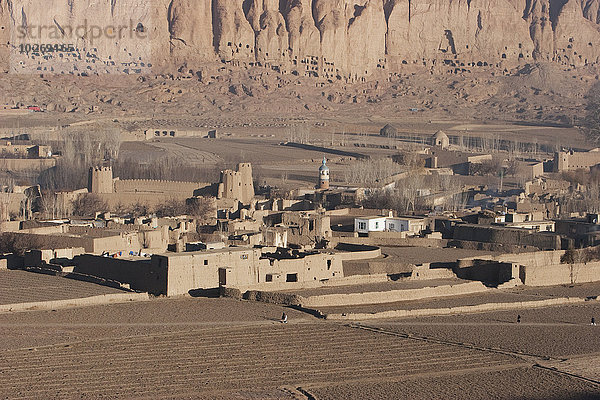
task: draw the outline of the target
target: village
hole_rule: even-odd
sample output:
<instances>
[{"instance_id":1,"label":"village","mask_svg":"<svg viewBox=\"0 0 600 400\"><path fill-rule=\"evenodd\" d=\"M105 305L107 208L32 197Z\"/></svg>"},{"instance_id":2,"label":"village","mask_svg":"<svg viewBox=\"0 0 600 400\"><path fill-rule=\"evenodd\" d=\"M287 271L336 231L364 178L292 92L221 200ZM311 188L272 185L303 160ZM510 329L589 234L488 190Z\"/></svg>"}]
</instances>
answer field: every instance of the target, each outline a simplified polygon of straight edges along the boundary
<instances>
[{"instance_id":1,"label":"village","mask_svg":"<svg viewBox=\"0 0 600 400\"><path fill-rule=\"evenodd\" d=\"M522 285L529 287L577 284L600 281L600 206L598 199L600 150L577 151L562 149L551 154L541 149L517 157L506 142L492 144L493 151L468 150L458 139L440 131L419 143L403 143L410 150L395 150L396 154L377 160L360 153L364 142L353 150L290 142L282 144L324 155L309 162L313 184L286 191L256 179L252 163L240 163L234 168L221 171L217 182L195 182L143 179L120 179L109 162L89 166L87 188L52 193L37 186L5 185L0 194L2 245L1 268L56 275L154 296L213 294L238 298L258 298L305 307L388 303L425 297L457 296ZM61 156L53 153L51 146L3 140L1 165L7 171L54 168ZM174 140L176 129L147 129L141 140ZM298 295L308 290L325 290L332 297L315 301ZM400 142L400 136L392 125L382 127L379 137ZM203 139L188 133L190 140L219 140L216 130L207 130Z\"/></svg>"}]
</instances>

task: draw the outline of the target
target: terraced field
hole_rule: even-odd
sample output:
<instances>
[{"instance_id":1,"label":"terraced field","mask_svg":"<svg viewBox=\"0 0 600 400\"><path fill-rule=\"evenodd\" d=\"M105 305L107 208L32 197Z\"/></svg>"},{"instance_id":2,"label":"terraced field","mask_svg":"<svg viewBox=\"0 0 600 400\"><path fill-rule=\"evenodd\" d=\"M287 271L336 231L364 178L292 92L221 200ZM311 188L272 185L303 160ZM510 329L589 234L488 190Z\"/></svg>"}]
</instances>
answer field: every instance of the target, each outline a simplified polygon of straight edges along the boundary
<instances>
[{"instance_id":1,"label":"terraced field","mask_svg":"<svg viewBox=\"0 0 600 400\"><path fill-rule=\"evenodd\" d=\"M302 323L294 325L273 324L242 326L233 328L201 329L183 332L127 337L119 340L109 339L6 351L0 357L0 395L12 398L91 397L183 396L190 393L209 395L232 391L251 393L256 390L283 394L285 386L295 388L317 383L367 381L395 381L400 377L415 376L449 370L462 371L491 370L523 365L523 361L513 357L387 336L348 327L322 323Z\"/></svg>"},{"instance_id":2,"label":"terraced field","mask_svg":"<svg viewBox=\"0 0 600 400\"><path fill-rule=\"evenodd\" d=\"M47 275L15 270L0 270L0 304L10 304L28 302L33 302L79 298L108 294L125 293L121 290L86 282Z\"/></svg>"},{"instance_id":3,"label":"terraced field","mask_svg":"<svg viewBox=\"0 0 600 400\"><path fill-rule=\"evenodd\" d=\"M185 399L337 399L341 398L400 399L589 399L600 398L600 387L585 364L595 363L598 333L589 326L576 326L562 330L569 320L578 320L596 308L572 308L560 313L564 318L560 321L534 322L558 314L553 309L524 312L521 326L504 320L503 314L483 314L435 319L373 321L372 327L319 320L300 312L275 305L225 299L166 299L50 311L7 314L0 315L0 398L15 399L101 399L162 398ZM540 355L581 354L567 359L568 364L558 357L543 359ZM284 325L277 321L283 310L290 316L289 323ZM572 335L580 335L582 340L574 340ZM560 373L550 370L556 365Z\"/></svg>"}]
</instances>

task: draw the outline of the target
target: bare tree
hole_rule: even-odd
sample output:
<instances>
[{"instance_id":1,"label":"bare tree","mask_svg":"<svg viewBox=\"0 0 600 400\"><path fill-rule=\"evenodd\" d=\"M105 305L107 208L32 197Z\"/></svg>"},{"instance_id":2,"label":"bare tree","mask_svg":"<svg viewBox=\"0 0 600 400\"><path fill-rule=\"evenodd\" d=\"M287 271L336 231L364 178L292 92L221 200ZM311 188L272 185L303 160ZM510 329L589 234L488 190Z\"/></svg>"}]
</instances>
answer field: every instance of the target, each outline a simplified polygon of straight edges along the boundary
<instances>
[{"instance_id":1,"label":"bare tree","mask_svg":"<svg viewBox=\"0 0 600 400\"><path fill-rule=\"evenodd\" d=\"M210 198L204 197L193 197L195 198L188 199L186 203L187 210L187 214L195 218L200 220L204 220L210 217L214 214L216 210L213 202Z\"/></svg>"},{"instance_id":2,"label":"bare tree","mask_svg":"<svg viewBox=\"0 0 600 400\"><path fill-rule=\"evenodd\" d=\"M77 197L77 199L73 201L73 214L77 216L86 217L92 217L96 215L96 213L101 212L108 211L108 204L97 195L91 193L89 194L85 194Z\"/></svg>"},{"instance_id":3,"label":"bare tree","mask_svg":"<svg viewBox=\"0 0 600 400\"><path fill-rule=\"evenodd\" d=\"M187 213L187 206L185 200L170 199L162 203L156 207L155 211L156 215L160 218L169 217L174 217L188 214Z\"/></svg>"},{"instance_id":4,"label":"bare tree","mask_svg":"<svg viewBox=\"0 0 600 400\"><path fill-rule=\"evenodd\" d=\"M349 167L345 174L346 181L350 183L373 184L381 182L393 175L397 174L406 170L407 168L395 162L389 158L381 158L379 159L371 159L358 161Z\"/></svg>"},{"instance_id":5,"label":"bare tree","mask_svg":"<svg viewBox=\"0 0 600 400\"><path fill-rule=\"evenodd\" d=\"M27 251L42 248L45 244L42 238L32 235L27 235L15 233L0 233L0 254L5 254L10 253L21 256Z\"/></svg>"},{"instance_id":6,"label":"bare tree","mask_svg":"<svg viewBox=\"0 0 600 400\"><path fill-rule=\"evenodd\" d=\"M596 83L587 94L587 98L588 102L586 107L587 113L582 125L582 127L588 139L596 143L600 143L600 83Z\"/></svg>"}]
</instances>

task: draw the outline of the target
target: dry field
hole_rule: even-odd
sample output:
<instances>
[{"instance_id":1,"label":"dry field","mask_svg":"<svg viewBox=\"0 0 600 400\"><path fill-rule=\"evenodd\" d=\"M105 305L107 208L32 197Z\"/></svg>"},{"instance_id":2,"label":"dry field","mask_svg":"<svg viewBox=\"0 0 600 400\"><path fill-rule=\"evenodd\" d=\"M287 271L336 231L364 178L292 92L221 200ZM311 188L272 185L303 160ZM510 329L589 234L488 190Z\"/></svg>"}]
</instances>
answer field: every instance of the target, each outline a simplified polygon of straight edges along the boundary
<instances>
[{"instance_id":1,"label":"dry field","mask_svg":"<svg viewBox=\"0 0 600 400\"><path fill-rule=\"evenodd\" d=\"M80 399L113 398L209 398L300 399L376 398L434 399L457 398L482 399L590 399L600 397L600 387L592 382L534 367L536 361L507 352L500 352L436 340L436 335L443 336L448 326L439 327L436 320L419 320L410 325L400 325L395 321L386 321L383 331L317 320L305 314L289 309L290 322L286 326L277 321L283 309L279 306L226 299L157 299L146 302L63 310L0 315L0 333L3 338L0 356L0 398L76 398ZM504 336L494 329L496 323L477 324L482 340L490 341L489 335ZM428 338L412 338L402 334L406 330L416 330L422 327L434 329ZM446 335L459 341L470 325L462 326L462 331ZM546 339L525 335L523 340L535 345ZM553 333L556 325L549 325L546 329ZM525 330L530 328L525 324L518 327ZM584 351L592 351L593 342ZM523 314L528 321L534 317Z\"/></svg>"},{"instance_id":2,"label":"dry field","mask_svg":"<svg viewBox=\"0 0 600 400\"><path fill-rule=\"evenodd\" d=\"M600 318L600 303L582 304L529 310L509 311L501 311L486 313L439 317L426 317L417 319L369 321L368 325L380 327L400 333L428 337L491 348L498 348L509 351L535 355L541 358L547 357L558 358L576 355L592 354L597 355L600 348L600 326L590 326L591 317ZM521 323L516 323L517 315L521 315ZM600 374L596 377L600 382Z\"/></svg>"},{"instance_id":3,"label":"dry field","mask_svg":"<svg viewBox=\"0 0 600 400\"><path fill-rule=\"evenodd\" d=\"M0 270L0 304L11 304L29 302L35 302L79 298L95 296L107 294L124 293L122 290L80 281L54 276L15 270Z\"/></svg>"}]
</instances>

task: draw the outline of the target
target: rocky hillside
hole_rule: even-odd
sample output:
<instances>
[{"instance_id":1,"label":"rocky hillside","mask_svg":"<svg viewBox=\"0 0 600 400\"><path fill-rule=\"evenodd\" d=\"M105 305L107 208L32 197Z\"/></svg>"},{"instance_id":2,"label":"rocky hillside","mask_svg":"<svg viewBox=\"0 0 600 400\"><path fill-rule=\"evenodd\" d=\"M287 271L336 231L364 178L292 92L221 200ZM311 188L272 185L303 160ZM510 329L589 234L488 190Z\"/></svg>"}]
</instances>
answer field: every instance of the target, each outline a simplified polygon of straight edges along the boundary
<instances>
[{"instance_id":1,"label":"rocky hillside","mask_svg":"<svg viewBox=\"0 0 600 400\"><path fill-rule=\"evenodd\" d=\"M16 27L38 25L63 28L78 25L127 25L129 30L147 33L145 42L131 35L120 40L96 39L93 44L91 28L79 32L75 41L79 47L98 50L101 59L122 60L124 55L142 54L156 65L178 66L185 63L189 66L209 61L225 60L244 65L272 65L283 71L302 75L355 80L380 72L386 73L418 68L439 72L461 72L481 68L507 70L535 60L548 60L570 68L587 66L597 69L600 62L600 0L152 0L44 0L44 6L37 0L0 0L0 37L6 59L9 42L15 46Z\"/></svg>"}]
</instances>

